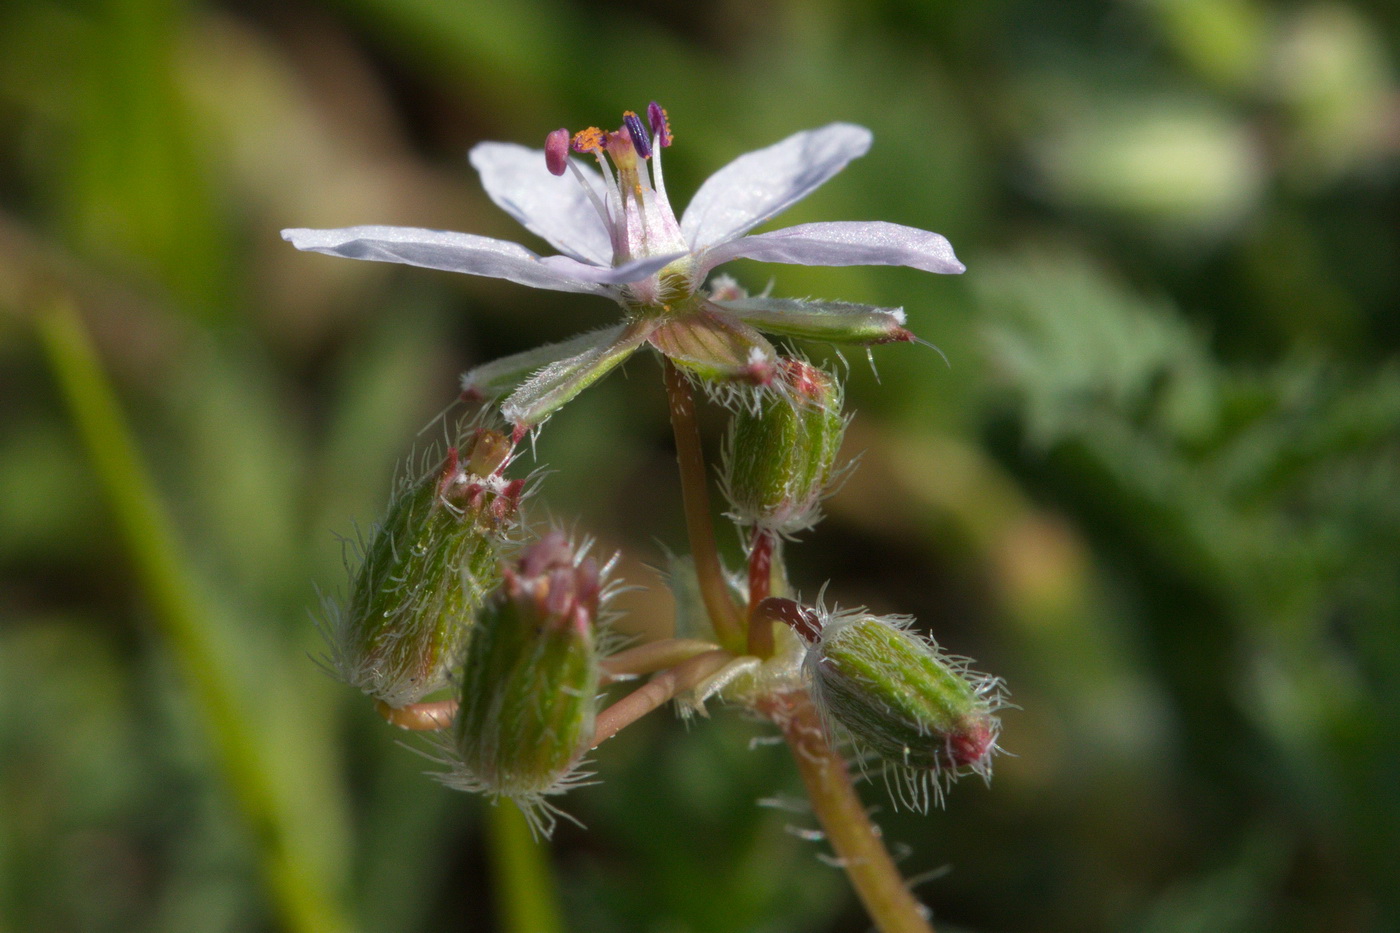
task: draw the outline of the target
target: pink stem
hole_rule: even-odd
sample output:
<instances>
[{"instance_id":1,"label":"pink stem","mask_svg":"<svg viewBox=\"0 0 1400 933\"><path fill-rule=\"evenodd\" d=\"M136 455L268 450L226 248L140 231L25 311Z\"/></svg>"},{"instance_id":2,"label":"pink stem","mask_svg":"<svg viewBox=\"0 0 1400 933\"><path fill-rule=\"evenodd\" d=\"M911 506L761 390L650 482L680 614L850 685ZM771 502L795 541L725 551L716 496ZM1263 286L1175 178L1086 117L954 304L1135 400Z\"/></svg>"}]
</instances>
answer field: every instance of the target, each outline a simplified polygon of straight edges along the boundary
<instances>
[{"instance_id":1,"label":"pink stem","mask_svg":"<svg viewBox=\"0 0 1400 933\"><path fill-rule=\"evenodd\" d=\"M638 719L669 701L677 694L696 685L733 659L733 655L724 650L716 649L693 657L678 666L663 671L646 684L600 712L597 716L593 743L595 747Z\"/></svg>"},{"instance_id":2,"label":"pink stem","mask_svg":"<svg viewBox=\"0 0 1400 933\"><path fill-rule=\"evenodd\" d=\"M761 602L770 595L775 541L773 534L761 528L756 528L749 558L748 579L749 596L748 631L747 645L749 654L762 658L772 657L774 644L771 620L762 618L757 610Z\"/></svg>"},{"instance_id":3,"label":"pink stem","mask_svg":"<svg viewBox=\"0 0 1400 933\"><path fill-rule=\"evenodd\" d=\"M445 700L431 703L412 704L402 707L393 707L382 701L376 702L376 709L386 721L401 728L416 731L435 731L448 728L452 723L459 705L458 700Z\"/></svg>"}]
</instances>

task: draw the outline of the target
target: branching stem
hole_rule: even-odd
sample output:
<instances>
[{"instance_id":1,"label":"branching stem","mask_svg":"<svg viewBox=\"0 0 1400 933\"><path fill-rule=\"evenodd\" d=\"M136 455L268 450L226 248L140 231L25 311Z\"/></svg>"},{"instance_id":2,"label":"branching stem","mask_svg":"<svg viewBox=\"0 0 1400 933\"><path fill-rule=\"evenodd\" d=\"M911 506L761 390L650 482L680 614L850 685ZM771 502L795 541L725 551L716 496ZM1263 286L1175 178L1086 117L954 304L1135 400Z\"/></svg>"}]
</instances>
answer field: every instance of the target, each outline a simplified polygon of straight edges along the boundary
<instances>
[{"instance_id":1,"label":"branching stem","mask_svg":"<svg viewBox=\"0 0 1400 933\"><path fill-rule=\"evenodd\" d=\"M733 655L721 649L715 649L695 656L677 666L664 671L644 685L616 702L598 714L593 743L595 747L638 719L669 701L677 694L696 685L733 659Z\"/></svg>"},{"instance_id":2,"label":"branching stem","mask_svg":"<svg viewBox=\"0 0 1400 933\"><path fill-rule=\"evenodd\" d=\"M601 665L605 677L615 680L671 668L699 654L719 649L720 645L696 639L664 639L640 645L623 651L602 660Z\"/></svg>"},{"instance_id":3,"label":"branching stem","mask_svg":"<svg viewBox=\"0 0 1400 933\"><path fill-rule=\"evenodd\" d=\"M760 657L772 656L772 622L805 623L805 618L790 619L758 608L771 593L772 567L776 543L770 534L756 532L747 573L750 612L742 612L733 599L720 562L709 511L707 476L691 387L669 359L664 364L672 424L676 439L689 540L704 603L720 643L730 649L700 653L660 674L598 715L595 745L724 666L741 650ZM846 762L831 745L824 725L805 690L768 695L757 707L782 729L804 781L815 812L848 877L880 933L934 933L923 910L906 886L855 790Z\"/></svg>"}]
</instances>

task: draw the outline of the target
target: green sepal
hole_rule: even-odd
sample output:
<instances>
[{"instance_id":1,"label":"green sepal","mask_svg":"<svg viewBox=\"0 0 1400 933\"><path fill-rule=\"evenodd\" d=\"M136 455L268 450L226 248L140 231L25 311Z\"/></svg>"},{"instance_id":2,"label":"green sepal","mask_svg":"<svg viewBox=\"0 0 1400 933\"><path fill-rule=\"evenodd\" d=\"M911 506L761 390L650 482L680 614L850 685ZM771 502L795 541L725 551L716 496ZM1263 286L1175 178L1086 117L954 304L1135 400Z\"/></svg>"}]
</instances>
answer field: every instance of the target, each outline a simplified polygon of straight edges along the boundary
<instances>
[{"instance_id":1,"label":"green sepal","mask_svg":"<svg viewBox=\"0 0 1400 933\"><path fill-rule=\"evenodd\" d=\"M905 326L904 310L837 301L769 298L765 297L740 297L713 303L735 317L763 331L783 336L832 342L866 345L893 342L906 342L914 340L914 336Z\"/></svg>"},{"instance_id":2,"label":"green sepal","mask_svg":"<svg viewBox=\"0 0 1400 933\"><path fill-rule=\"evenodd\" d=\"M455 737L462 766L484 791L503 796L528 798L551 791L570 774L592 742L600 670L591 632L574 627L543 624L538 614L514 600L493 601L482 613L469 644L461 676L461 703L455 725Z\"/></svg>"},{"instance_id":3,"label":"green sepal","mask_svg":"<svg viewBox=\"0 0 1400 933\"><path fill-rule=\"evenodd\" d=\"M772 385L758 392L751 406L741 406L734 416L726 449L724 486L735 520L786 534L809 526L817 518L817 506L832 480L846 422L842 414L842 390L838 381L828 374L799 360L784 360Z\"/></svg>"},{"instance_id":4,"label":"green sepal","mask_svg":"<svg viewBox=\"0 0 1400 933\"><path fill-rule=\"evenodd\" d=\"M544 799L577 783L577 767L592 743L601 673L594 627L601 597L599 573L595 560L578 557L560 532L551 532L527 549L503 573L503 584L482 610L470 638L461 670L458 709L446 761L454 767L438 777L452 787L516 800L537 831L549 832L556 810Z\"/></svg>"},{"instance_id":5,"label":"green sepal","mask_svg":"<svg viewBox=\"0 0 1400 933\"><path fill-rule=\"evenodd\" d=\"M613 344L624 332L626 325L620 324L583 333L562 341L548 344L488 362L464 373L461 378L462 392L469 398L496 398L514 388L536 373L558 362Z\"/></svg>"},{"instance_id":6,"label":"green sepal","mask_svg":"<svg viewBox=\"0 0 1400 933\"><path fill-rule=\"evenodd\" d=\"M905 629L905 620L856 613L829 621L809 653L807 665L814 698L825 716L839 724L864 748L899 766L953 774L962 769L981 771L995 746L997 724L992 709L997 680L969 674L962 662L946 657L935 645Z\"/></svg>"},{"instance_id":7,"label":"green sepal","mask_svg":"<svg viewBox=\"0 0 1400 933\"><path fill-rule=\"evenodd\" d=\"M616 328L603 329L583 336L590 339L576 338L586 349L576 355L552 361L538 370L517 388L501 405L500 411L505 420L519 428L531 428L541 423L553 413L630 356L647 338L656 324L650 320L636 320Z\"/></svg>"},{"instance_id":8,"label":"green sepal","mask_svg":"<svg viewBox=\"0 0 1400 933\"><path fill-rule=\"evenodd\" d=\"M349 602L335 614L328 632L331 643L330 665L343 680L395 708L414 703L447 685L448 671L458 660L479 604L500 584L499 561L508 538L516 526L519 485L472 475L459 466L455 451L441 468L430 471L404 486L373 535L354 578Z\"/></svg>"}]
</instances>

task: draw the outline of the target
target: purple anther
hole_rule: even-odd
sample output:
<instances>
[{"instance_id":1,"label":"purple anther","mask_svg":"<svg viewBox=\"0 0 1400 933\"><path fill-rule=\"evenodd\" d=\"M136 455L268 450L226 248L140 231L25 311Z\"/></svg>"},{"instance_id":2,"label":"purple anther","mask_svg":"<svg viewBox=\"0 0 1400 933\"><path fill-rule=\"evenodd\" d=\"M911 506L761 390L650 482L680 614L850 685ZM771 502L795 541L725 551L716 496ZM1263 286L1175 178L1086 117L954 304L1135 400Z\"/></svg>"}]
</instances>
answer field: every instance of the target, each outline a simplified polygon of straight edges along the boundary
<instances>
[{"instance_id":1,"label":"purple anther","mask_svg":"<svg viewBox=\"0 0 1400 933\"><path fill-rule=\"evenodd\" d=\"M673 140L665 110L657 102L653 101L648 106L647 113L650 126L653 134L658 137L660 145L664 147L670 146Z\"/></svg>"},{"instance_id":2,"label":"purple anther","mask_svg":"<svg viewBox=\"0 0 1400 933\"><path fill-rule=\"evenodd\" d=\"M624 115L624 126L628 132L636 152L644 159L651 157L651 145L640 118L634 112L628 111Z\"/></svg>"},{"instance_id":3,"label":"purple anther","mask_svg":"<svg viewBox=\"0 0 1400 933\"><path fill-rule=\"evenodd\" d=\"M561 128L549 133L546 138L545 151L546 162L548 169L553 175L561 176L566 172L570 139L570 135L567 129Z\"/></svg>"}]
</instances>

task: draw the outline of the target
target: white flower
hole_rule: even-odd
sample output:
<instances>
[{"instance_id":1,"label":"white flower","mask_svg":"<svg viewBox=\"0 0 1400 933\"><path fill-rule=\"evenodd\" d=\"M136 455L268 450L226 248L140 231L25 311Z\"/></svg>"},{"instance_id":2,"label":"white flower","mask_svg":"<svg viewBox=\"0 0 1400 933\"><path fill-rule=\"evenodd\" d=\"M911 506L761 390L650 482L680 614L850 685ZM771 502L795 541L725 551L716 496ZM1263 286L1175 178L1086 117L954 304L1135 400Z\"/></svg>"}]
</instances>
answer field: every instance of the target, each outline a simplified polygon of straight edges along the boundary
<instances>
[{"instance_id":1,"label":"white flower","mask_svg":"<svg viewBox=\"0 0 1400 933\"><path fill-rule=\"evenodd\" d=\"M783 336L865 344L912 340L902 310L843 302L750 297L729 286L706 292L701 288L712 268L735 258L809 265L901 265L939 274L965 271L944 236L881 221L809 223L751 236L748 232L802 199L870 148L870 131L844 122L798 133L772 146L741 156L704 182L678 223L666 195L660 153L672 140L665 112L654 102L648 107L647 126L629 110L619 131L552 132L543 152L510 143L481 142L469 156L492 200L561 253L543 257L518 244L469 234L402 227L364 226L331 230L287 229L281 235L299 249L501 278L540 288L605 295L624 307L624 320L619 324L480 366L462 376L464 393L484 398L512 390L501 406L502 415L519 429L535 426L646 343L698 377L766 383L773 375L776 352L759 330ZM571 158L568 150L596 157L598 171Z\"/></svg>"}]
</instances>

